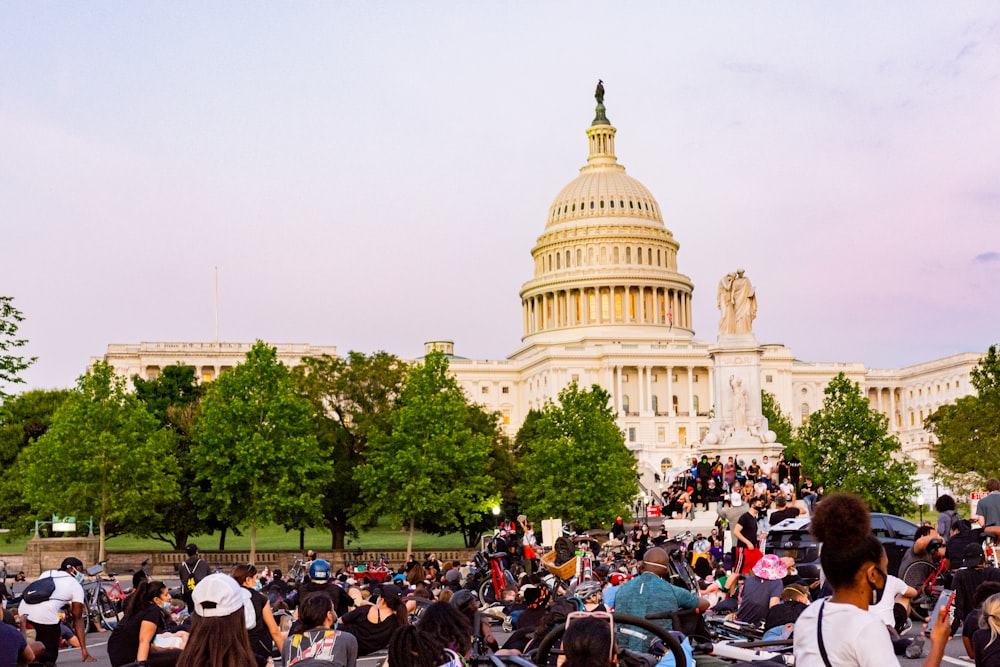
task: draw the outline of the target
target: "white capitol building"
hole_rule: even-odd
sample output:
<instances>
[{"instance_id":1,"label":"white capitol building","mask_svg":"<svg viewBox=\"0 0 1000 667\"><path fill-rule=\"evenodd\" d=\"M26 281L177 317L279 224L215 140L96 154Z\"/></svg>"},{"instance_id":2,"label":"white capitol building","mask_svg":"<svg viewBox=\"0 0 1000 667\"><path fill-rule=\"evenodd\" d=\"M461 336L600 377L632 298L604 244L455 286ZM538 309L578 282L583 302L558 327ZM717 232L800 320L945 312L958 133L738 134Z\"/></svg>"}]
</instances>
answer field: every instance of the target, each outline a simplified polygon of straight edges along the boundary
<instances>
[{"instance_id":1,"label":"white capitol building","mask_svg":"<svg viewBox=\"0 0 1000 667\"><path fill-rule=\"evenodd\" d=\"M628 445L635 452L646 486L651 489L652 473L664 471L703 453L749 455L776 451L760 419L760 388L773 394L797 427L822 405L824 387L840 371L863 387L872 407L885 414L906 455L926 470L932 461L932 438L922 427L924 419L940 406L972 393L969 372L982 355L968 352L903 368L870 369L859 363L801 362L783 345L757 344L748 323L737 333L722 331L714 342L695 339L692 318L692 281L678 267L678 242L665 224L655 196L620 165L614 151L615 128L607 121L600 88L596 119L586 131L590 153L579 175L560 191L549 209L544 229L532 250L534 273L521 287L523 334L521 345L505 360L471 360L456 355L453 341L429 341L424 348L452 354L451 369L472 400L502 414L505 429L512 437L530 410L540 408L573 381L584 387L597 384L609 391ZM171 343L111 344L103 358L122 374L153 378L168 364L193 365L204 382L241 362L251 343L188 342ZM336 353L336 347L277 343L279 358L293 366L303 357ZM734 382L745 389L737 416Z\"/></svg>"}]
</instances>

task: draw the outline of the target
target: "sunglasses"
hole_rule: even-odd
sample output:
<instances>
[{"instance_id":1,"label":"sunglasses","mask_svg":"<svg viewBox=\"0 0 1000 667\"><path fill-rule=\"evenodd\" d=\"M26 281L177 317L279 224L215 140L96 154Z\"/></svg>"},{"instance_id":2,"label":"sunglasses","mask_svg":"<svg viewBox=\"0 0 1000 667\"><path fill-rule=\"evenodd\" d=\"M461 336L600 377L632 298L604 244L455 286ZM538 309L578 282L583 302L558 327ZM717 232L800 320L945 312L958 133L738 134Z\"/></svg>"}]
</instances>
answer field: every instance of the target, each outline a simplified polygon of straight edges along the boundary
<instances>
[{"instance_id":1,"label":"sunglasses","mask_svg":"<svg viewBox=\"0 0 1000 667\"><path fill-rule=\"evenodd\" d=\"M613 661L615 648L615 633L613 615L609 612L592 611L594 612L581 611L577 612L572 612L567 615L565 627L568 630L573 620L578 620L588 618L595 618L604 621L608 624L611 640L609 650L609 661Z\"/></svg>"}]
</instances>

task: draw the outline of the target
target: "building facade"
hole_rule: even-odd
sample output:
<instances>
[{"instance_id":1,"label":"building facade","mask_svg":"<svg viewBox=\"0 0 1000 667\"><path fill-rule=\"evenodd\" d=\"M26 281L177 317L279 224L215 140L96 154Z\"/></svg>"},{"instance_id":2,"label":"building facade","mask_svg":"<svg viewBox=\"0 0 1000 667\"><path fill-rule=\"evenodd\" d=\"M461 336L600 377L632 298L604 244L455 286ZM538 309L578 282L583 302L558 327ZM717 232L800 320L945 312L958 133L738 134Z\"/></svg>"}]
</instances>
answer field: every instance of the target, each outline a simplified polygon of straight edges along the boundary
<instances>
[{"instance_id":1,"label":"building facade","mask_svg":"<svg viewBox=\"0 0 1000 667\"><path fill-rule=\"evenodd\" d=\"M680 271L679 244L665 224L656 198L618 162L614 147L615 129L607 118L600 98L595 119L587 130L588 158L580 172L556 197L548 211L545 226L532 249L534 272L521 288L523 335L521 345L505 360L471 360L456 355L453 341L426 342L425 351L439 350L451 355L451 369L471 400L501 413L506 432L513 437L529 410L541 408L571 382L587 387L596 383L609 392L628 446L634 451L648 489L652 476L714 449L705 443L717 408L712 342L696 340L692 319L692 280ZM822 405L826 384L840 372L863 387L871 406L887 416L891 432L900 437L904 454L926 471L932 463L933 444L922 423L936 408L972 392L969 373L982 355L970 352L899 369L866 369L862 363L813 363L796 360L788 347L764 344L758 348L760 379L748 384L773 393L796 427ZM250 343L142 343L138 345L110 345L103 358L127 376L155 377L167 363L194 365L201 381L209 381L242 360ZM336 353L335 346L278 345L279 358L293 365L305 356ZM750 396L759 414L759 396Z\"/></svg>"}]
</instances>

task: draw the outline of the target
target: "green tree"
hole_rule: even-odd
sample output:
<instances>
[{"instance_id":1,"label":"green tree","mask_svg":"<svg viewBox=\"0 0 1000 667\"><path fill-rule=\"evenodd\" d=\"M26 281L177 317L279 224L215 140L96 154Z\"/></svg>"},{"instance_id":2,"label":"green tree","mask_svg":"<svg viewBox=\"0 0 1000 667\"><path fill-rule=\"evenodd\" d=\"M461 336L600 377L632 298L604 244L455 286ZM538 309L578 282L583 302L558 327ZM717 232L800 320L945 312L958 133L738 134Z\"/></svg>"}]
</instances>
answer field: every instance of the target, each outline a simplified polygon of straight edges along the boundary
<instances>
[{"instance_id":1,"label":"green tree","mask_svg":"<svg viewBox=\"0 0 1000 667\"><path fill-rule=\"evenodd\" d=\"M36 357L27 358L23 356L13 354L13 351L27 344L27 340L16 337L19 327L19 323L24 320L23 314L13 306L13 297L0 296L0 400L9 396L4 390L4 384L16 384L23 383L20 373L36 361Z\"/></svg>"},{"instance_id":2,"label":"green tree","mask_svg":"<svg viewBox=\"0 0 1000 667\"><path fill-rule=\"evenodd\" d=\"M74 514L78 517L94 516L99 526L100 557L103 561L109 524L113 523L125 529L134 528L156 516L149 498L177 499L172 458L162 456L156 421L135 396L127 391L125 379L116 375L109 363L99 362L78 380L77 386L57 411L47 432L22 453L25 497L37 514Z\"/></svg>"},{"instance_id":3,"label":"green tree","mask_svg":"<svg viewBox=\"0 0 1000 667\"><path fill-rule=\"evenodd\" d=\"M21 452L48 431L57 410L70 394L70 390L61 389L57 390L32 390L9 398L0 405L0 469L9 471L13 469ZM0 477L0 496L6 501L0 505L0 523L7 528L25 528L30 509L23 498L24 483L18 475L8 474Z\"/></svg>"},{"instance_id":4,"label":"green tree","mask_svg":"<svg viewBox=\"0 0 1000 667\"><path fill-rule=\"evenodd\" d=\"M841 373L831 380L825 391L823 407L811 415L807 423L798 430L797 449L802 457L804 472L827 491L848 491L862 496L874 511L901 513L912 509L915 490L915 465L909 461L899 461L895 457L902 450L895 436L889 434L887 417L871 408L858 385Z\"/></svg>"},{"instance_id":5,"label":"green tree","mask_svg":"<svg viewBox=\"0 0 1000 667\"><path fill-rule=\"evenodd\" d=\"M313 428L327 465L327 470L323 480L323 516L330 531L332 549L344 549L345 534L356 534L363 523L363 508L360 503L360 486L353 472L363 463L370 435L388 430L388 419L402 388L408 366L394 355L380 351L370 356L352 351L344 358L327 356L304 359L302 364L293 370L297 387L312 403Z\"/></svg>"},{"instance_id":6,"label":"green tree","mask_svg":"<svg viewBox=\"0 0 1000 667\"><path fill-rule=\"evenodd\" d=\"M194 424L194 443L190 454L196 470L194 494L203 518L221 517L235 525L248 525L250 529L250 560L255 560L257 527L274 522L288 524L295 518L309 525L319 520L321 481L324 471L322 457L311 429L311 404L297 393L290 371L277 357L276 349L259 340L247 354L245 362L222 374L210 385L202 401L201 413Z\"/></svg>"},{"instance_id":7,"label":"green tree","mask_svg":"<svg viewBox=\"0 0 1000 667\"><path fill-rule=\"evenodd\" d=\"M516 467L508 439L503 433L500 424L501 416L499 412L488 411L478 404L468 404L465 420L474 435L481 435L490 441L490 449L486 465L486 475L491 481L491 494L499 498L498 506L504 516L511 517L516 514L517 501L514 489L516 482ZM461 533L466 547L472 547L477 544L481 535L494 527L498 518L489 513L468 515L457 513L452 516L444 515L446 521L442 521L442 516L434 515L422 517L418 526L426 532L442 535L453 531L456 525Z\"/></svg>"},{"instance_id":8,"label":"green tree","mask_svg":"<svg viewBox=\"0 0 1000 667\"><path fill-rule=\"evenodd\" d=\"M461 521L469 522L486 512L499 499L491 493L493 485L485 471L491 450L490 437L474 432L468 422L468 406L465 395L448 371L448 359L437 351L426 356L423 364L413 367L406 378L397 406L389 416L388 430L372 434L368 443L367 461L357 469L364 502L370 516L387 515L396 523L409 527L407 551L411 551L414 530L418 521L432 517L443 526L459 528Z\"/></svg>"},{"instance_id":9,"label":"green tree","mask_svg":"<svg viewBox=\"0 0 1000 667\"><path fill-rule=\"evenodd\" d=\"M774 431L776 435L776 442L787 446L793 441L794 429L789 415L781 411L781 407L775 396L766 390L761 391L762 412L763 416L768 420L768 429Z\"/></svg>"},{"instance_id":10,"label":"green tree","mask_svg":"<svg viewBox=\"0 0 1000 667\"><path fill-rule=\"evenodd\" d=\"M628 449L609 404L610 395L597 385L582 391L573 382L559 394L559 404L549 402L530 426L536 432L532 439L518 435L517 441L521 443L518 462L520 481L517 486L517 495L521 511L531 517L543 518L554 517L574 521L579 528L606 524L612 517L626 512L639 492L634 454Z\"/></svg>"},{"instance_id":11,"label":"green tree","mask_svg":"<svg viewBox=\"0 0 1000 667\"><path fill-rule=\"evenodd\" d=\"M178 499L149 498L156 508L156 520L144 523L136 533L142 536L154 538L168 543L175 549L183 549L192 535L206 533L221 527L219 523L203 519L199 515L200 509L196 501L195 467L191 457L193 425L205 387L198 384L194 367L177 364L165 367L156 379L146 380L135 374L132 379L136 395L158 422L162 432L160 436L164 449L160 456L171 457L175 461L174 474L179 493Z\"/></svg>"},{"instance_id":12,"label":"green tree","mask_svg":"<svg viewBox=\"0 0 1000 667\"><path fill-rule=\"evenodd\" d=\"M971 382L977 393L958 399L955 403L942 406L926 419L926 426L936 437L938 441L935 451L937 462L952 474L945 477L961 491L981 490L983 480L993 477L1000 478L1000 356L996 345L991 345L986 354L971 372Z\"/></svg>"}]
</instances>

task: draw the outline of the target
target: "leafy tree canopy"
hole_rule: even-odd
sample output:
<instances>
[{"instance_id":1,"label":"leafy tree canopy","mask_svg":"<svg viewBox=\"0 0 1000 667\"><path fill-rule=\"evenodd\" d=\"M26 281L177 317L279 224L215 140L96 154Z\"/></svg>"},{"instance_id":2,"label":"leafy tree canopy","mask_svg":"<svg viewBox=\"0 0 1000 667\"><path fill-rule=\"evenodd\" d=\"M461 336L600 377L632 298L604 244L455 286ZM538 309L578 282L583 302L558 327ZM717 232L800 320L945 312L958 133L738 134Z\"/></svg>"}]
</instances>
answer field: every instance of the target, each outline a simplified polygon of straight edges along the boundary
<instances>
[{"instance_id":1,"label":"leafy tree canopy","mask_svg":"<svg viewBox=\"0 0 1000 667\"><path fill-rule=\"evenodd\" d=\"M160 421L162 426L175 426L176 419L171 419L170 413L198 401L204 393L205 387L198 384L194 367L178 364L166 366L156 379L146 380L135 374L132 379L136 395L146 406L147 410ZM183 418L180 414L175 418Z\"/></svg>"},{"instance_id":2,"label":"leafy tree canopy","mask_svg":"<svg viewBox=\"0 0 1000 667\"><path fill-rule=\"evenodd\" d=\"M16 384L25 382L19 374L36 361L36 357L26 357L13 354L13 351L27 344L27 339L16 338L20 323L24 320L23 314L13 306L13 297L0 296L0 400L10 395L4 392L4 384Z\"/></svg>"},{"instance_id":3,"label":"leafy tree canopy","mask_svg":"<svg viewBox=\"0 0 1000 667\"><path fill-rule=\"evenodd\" d=\"M859 386L840 373L826 387L823 407L809 416L808 422L799 429L797 450L803 460L803 474L810 476L827 491L848 491L862 496L874 511L902 513L913 508L915 466L912 462L896 460L901 448L895 436L888 434L888 418L870 407Z\"/></svg>"},{"instance_id":4,"label":"leafy tree canopy","mask_svg":"<svg viewBox=\"0 0 1000 667\"><path fill-rule=\"evenodd\" d=\"M31 390L7 399L0 407L0 469L11 471L21 452L48 431L57 410L71 393L68 389L54 390ZM27 529L29 522L30 508L23 499L23 480L17 474L8 474L0 478L0 496L6 500L0 506L0 525L9 528Z\"/></svg>"},{"instance_id":5,"label":"leafy tree canopy","mask_svg":"<svg viewBox=\"0 0 1000 667\"><path fill-rule=\"evenodd\" d=\"M768 419L768 429L774 431L776 435L776 442L788 446L793 440L794 430L791 419L789 415L781 411L781 407L775 396L766 390L761 391L762 412L763 416Z\"/></svg>"},{"instance_id":6,"label":"leafy tree canopy","mask_svg":"<svg viewBox=\"0 0 1000 667\"><path fill-rule=\"evenodd\" d=\"M298 390L312 403L313 428L328 468L323 480L323 516L331 532L333 549L344 549L345 533L356 534L363 522L363 509L359 503L360 487L353 472L364 460L368 441L373 433L387 431L389 416L401 391L408 369L407 365L395 356L384 352L378 352L370 356L352 351L344 358L325 356L304 359L293 371Z\"/></svg>"},{"instance_id":7,"label":"leafy tree canopy","mask_svg":"<svg viewBox=\"0 0 1000 667\"><path fill-rule=\"evenodd\" d=\"M420 519L433 516L443 526L459 529L461 522L472 522L499 499L492 493L493 485L486 471L491 449L491 437L473 431L468 421L469 410L465 395L448 369L448 358L437 351L426 356L423 364L413 367L407 377L396 408L389 417L388 430L372 434L368 444L367 462L358 468L358 477L368 516L387 515L399 524L409 524L408 551L412 549L413 528Z\"/></svg>"},{"instance_id":8,"label":"leafy tree canopy","mask_svg":"<svg viewBox=\"0 0 1000 667\"><path fill-rule=\"evenodd\" d=\"M149 497L176 499L177 491L173 473L173 458L162 455L162 448L157 436L157 423L137 398L126 390L125 379L116 375L109 364L100 362L78 380L77 386L57 411L47 432L25 451L22 457L25 498L38 514L76 515L79 519L92 515L100 527L100 555L103 560L108 523L113 523L126 529L134 529L155 518L155 511Z\"/></svg>"},{"instance_id":9,"label":"leafy tree canopy","mask_svg":"<svg viewBox=\"0 0 1000 667\"><path fill-rule=\"evenodd\" d=\"M191 457L193 425L205 387L198 384L194 367L181 365L171 365L164 368L158 377L147 381L136 375L132 378L136 396L160 424L159 442L163 448L161 455L172 458L175 463L173 470L179 494L177 499L149 498L156 508L155 519L141 525L137 531L140 536L151 537L166 542L176 549L183 549L190 536L207 533L222 527L219 522L204 519L199 516L198 497L195 480L196 476L195 465ZM202 481L202 487L208 484Z\"/></svg>"},{"instance_id":10,"label":"leafy tree canopy","mask_svg":"<svg viewBox=\"0 0 1000 667\"><path fill-rule=\"evenodd\" d=\"M251 561L256 555L256 527L274 522L287 525L299 521L309 526L319 521L321 482L325 467L311 427L312 406L298 394L288 368L278 359L275 348L258 341L247 354L245 362L222 374L210 385L202 401L202 411L194 426L194 442L191 453L196 472L196 496L203 518L215 518L250 526Z\"/></svg>"},{"instance_id":11,"label":"leafy tree canopy","mask_svg":"<svg viewBox=\"0 0 1000 667\"><path fill-rule=\"evenodd\" d=\"M626 513L639 491L634 454L628 449L609 403L610 395L597 385L582 391L573 383L560 392L558 405L550 402L530 425L535 435L529 440L519 434L517 440L523 447L519 450L517 495L522 512L533 518L542 519L551 517L574 521L578 528L608 524L615 515Z\"/></svg>"},{"instance_id":12,"label":"leafy tree canopy","mask_svg":"<svg viewBox=\"0 0 1000 667\"><path fill-rule=\"evenodd\" d=\"M992 345L971 373L971 381L978 394L961 398L953 404L944 405L927 418L926 425L939 441L935 449L938 464L953 474L945 476L950 484L960 491L981 490L984 479L1000 477L1000 358L996 345Z\"/></svg>"}]
</instances>

